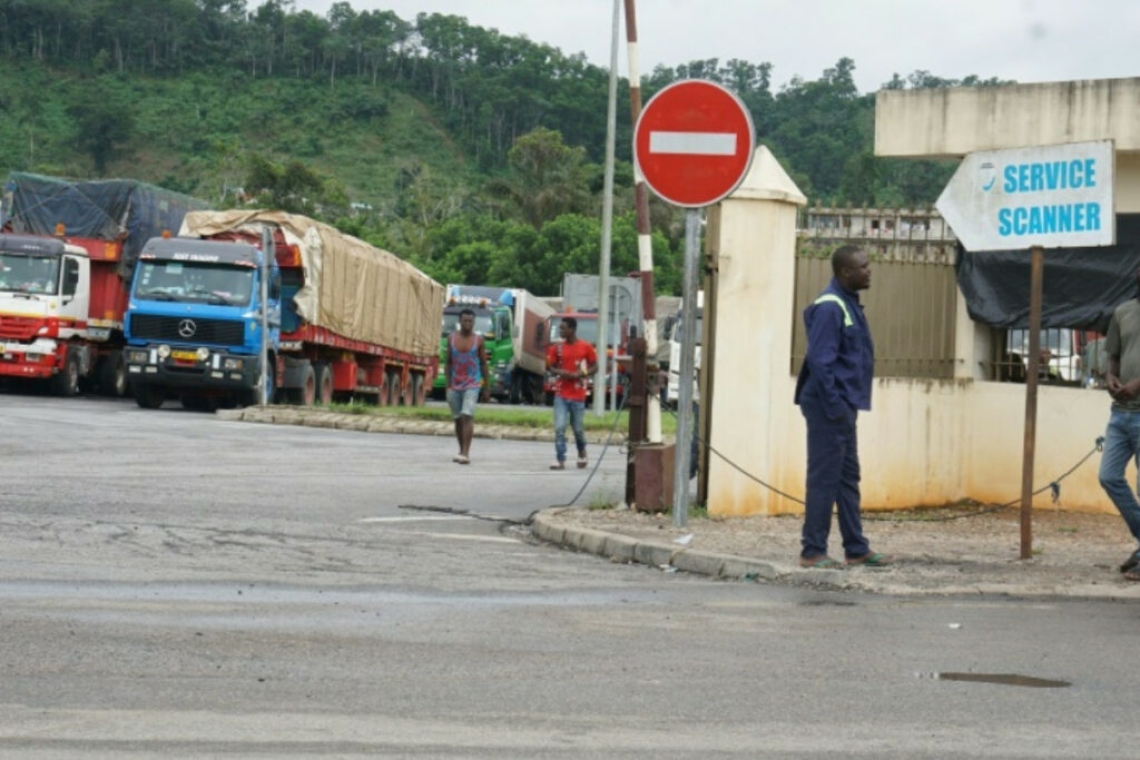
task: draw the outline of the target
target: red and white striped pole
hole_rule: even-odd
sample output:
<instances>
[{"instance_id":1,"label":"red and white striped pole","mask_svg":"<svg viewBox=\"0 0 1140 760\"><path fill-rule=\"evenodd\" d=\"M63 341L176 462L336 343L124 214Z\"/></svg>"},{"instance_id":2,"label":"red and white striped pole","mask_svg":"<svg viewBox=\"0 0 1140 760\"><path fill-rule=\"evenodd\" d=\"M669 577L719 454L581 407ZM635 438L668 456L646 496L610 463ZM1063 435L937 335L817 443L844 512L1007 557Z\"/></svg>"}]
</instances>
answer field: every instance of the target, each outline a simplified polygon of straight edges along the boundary
<instances>
[{"instance_id":1,"label":"red and white striped pole","mask_svg":"<svg viewBox=\"0 0 1140 760\"><path fill-rule=\"evenodd\" d=\"M648 201L648 188L644 179L637 170L635 165L635 193L637 220L641 295L646 351L651 363L656 364L657 344L657 335L651 230ZM628 68L631 102L631 123L636 125L642 111L635 0L625 0L625 16L629 57ZM655 395L648 395L646 411L646 436L648 444L660 444L662 440L660 399Z\"/></svg>"}]
</instances>

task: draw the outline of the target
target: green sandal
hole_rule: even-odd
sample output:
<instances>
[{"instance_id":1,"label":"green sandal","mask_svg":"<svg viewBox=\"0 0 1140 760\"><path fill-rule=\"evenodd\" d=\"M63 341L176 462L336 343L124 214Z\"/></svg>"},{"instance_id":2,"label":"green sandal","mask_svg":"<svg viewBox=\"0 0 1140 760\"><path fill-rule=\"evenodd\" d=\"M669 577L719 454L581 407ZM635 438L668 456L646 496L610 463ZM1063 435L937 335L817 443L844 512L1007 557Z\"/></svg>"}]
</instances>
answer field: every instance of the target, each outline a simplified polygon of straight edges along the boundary
<instances>
[{"instance_id":1,"label":"green sandal","mask_svg":"<svg viewBox=\"0 0 1140 760\"><path fill-rule=\"evenodd\" d=\"M885 567L894 564L895 560L893 556L875 552L870 553L857 557L851 557L847 558L847 565L857 565L871 567Z\"/></svg>"}]
</instances>

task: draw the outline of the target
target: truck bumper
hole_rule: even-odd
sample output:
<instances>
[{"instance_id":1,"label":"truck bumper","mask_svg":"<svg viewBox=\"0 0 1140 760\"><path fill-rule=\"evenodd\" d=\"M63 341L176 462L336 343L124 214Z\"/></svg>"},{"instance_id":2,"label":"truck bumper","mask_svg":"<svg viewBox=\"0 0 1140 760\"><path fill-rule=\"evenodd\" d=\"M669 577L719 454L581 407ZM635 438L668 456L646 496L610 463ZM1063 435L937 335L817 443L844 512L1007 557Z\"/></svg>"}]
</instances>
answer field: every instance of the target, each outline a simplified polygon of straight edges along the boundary
<instances>
[{"instance_id":1,"label":"truck bumper","mask_svg":"<svg viewBox=\"0 0 1140 760\"><path fill-rule=\"evenodd\" d=\"M245 390L258 387L260 377L258 357L216 350L187 348L172 348L167 356L161 356L157 346L129 347L124 351L128 375L132 381L174 389L231 390Z\"/></svg>"},{"instance_id":2,"label":"truck bumper","mask_svg":"<svg viewBox=\"0 0 1140 760\"><path fill-rule=\"evenodd\" d=\"M63 362L60 356L60 346L55 340L42 338L30 343L0 343L0 376L39 379L47 379L58 373Z\"/></svg>"}]
</instances>

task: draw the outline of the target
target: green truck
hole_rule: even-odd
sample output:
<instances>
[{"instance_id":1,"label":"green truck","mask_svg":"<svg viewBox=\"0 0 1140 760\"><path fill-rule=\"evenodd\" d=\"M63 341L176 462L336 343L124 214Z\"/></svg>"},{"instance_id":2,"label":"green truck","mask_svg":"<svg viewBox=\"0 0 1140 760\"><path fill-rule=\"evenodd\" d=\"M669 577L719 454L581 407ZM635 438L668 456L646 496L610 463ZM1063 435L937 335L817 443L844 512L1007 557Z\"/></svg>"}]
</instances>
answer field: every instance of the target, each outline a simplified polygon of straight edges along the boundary
<instances>
[{"instance_id":1,"label":"green truck","mask_svg":"<svg viewBox=\"0 0 1140 760\"><path fill-rule=\"evenodd\" d=\"M545 301L521 288L454 285L447 285L440 344L440 370L433 386L433 395L441 399L447 390L445 372L448 338L458 327L460 313L467 308L475 312L475 331L483 337L487 352L491 381L491 396L502 402L542 404L548 329L548 321L554 310Z\"/></svg>"}]
</instances>

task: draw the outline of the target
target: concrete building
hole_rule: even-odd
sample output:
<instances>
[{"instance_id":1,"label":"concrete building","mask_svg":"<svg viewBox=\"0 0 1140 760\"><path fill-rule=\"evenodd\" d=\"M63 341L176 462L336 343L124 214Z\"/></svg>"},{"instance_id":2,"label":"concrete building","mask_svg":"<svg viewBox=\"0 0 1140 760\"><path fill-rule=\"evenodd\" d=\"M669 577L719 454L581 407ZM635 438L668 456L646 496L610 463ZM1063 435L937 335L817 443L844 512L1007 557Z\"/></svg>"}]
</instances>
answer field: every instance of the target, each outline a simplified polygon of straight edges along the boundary
<instances>
[{"instance_id":1,"label":"concrete building","mask_svg":"<svg viewBox=\"0 0 1140 760\"><path fill-rule=\"evenodd\" d=\"M748 178L734 195L709 211L708 256L713 313L706 317L706 377L707 433L712 447L734 464L709 456L706 489L710 515L798 513L805 480L805 426L793 399L794 380L790 368L794 304L796 216L805 199L770 153L761 147ZM994 331L971 320L959 293L954 318L953 378L939 379L878 377L874 388L873 411L861 416L859 431L863 471L863 502L868 509L939 505L968 499L999 504L1018 500L1020 494L1025 386L987 380L984 365L994 351ZM898 157L958 157L976 151L1111 139L1116 146L1116 214L1140 213L1140 78L939 90L883 91L877 95L875 154ZM1092 452L1108 418L1109 400L1105 394L1076 388L1043 386L1039 390L1034 485L1047 491L1034 499L1034 507L1115 512L1096 480L1099 455L1093 455L1063 482L1058 506L1051 501L1047 485Z\"/></svg>"}]
</instances>

